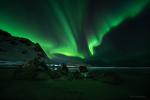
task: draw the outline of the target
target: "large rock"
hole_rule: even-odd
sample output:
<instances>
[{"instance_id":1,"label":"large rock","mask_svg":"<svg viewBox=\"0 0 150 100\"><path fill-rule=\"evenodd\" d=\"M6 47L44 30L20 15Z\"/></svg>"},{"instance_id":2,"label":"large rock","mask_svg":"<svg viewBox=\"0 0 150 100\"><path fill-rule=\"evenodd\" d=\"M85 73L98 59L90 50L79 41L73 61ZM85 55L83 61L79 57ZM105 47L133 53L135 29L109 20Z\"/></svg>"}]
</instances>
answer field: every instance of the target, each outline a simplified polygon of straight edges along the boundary
<instances>
[{"instance_id":1,"label":"large rock","mask_svg":"<svg viewBox=\"0 0 150 100\"><path fill-rule=\"evenodd\" d=\"M45 79L49 78L47 67L45 63L38 58L34 58L34 59L28 61L20 68L15 71L14 75L16 79Z\"/></svg>"}]
</instances>

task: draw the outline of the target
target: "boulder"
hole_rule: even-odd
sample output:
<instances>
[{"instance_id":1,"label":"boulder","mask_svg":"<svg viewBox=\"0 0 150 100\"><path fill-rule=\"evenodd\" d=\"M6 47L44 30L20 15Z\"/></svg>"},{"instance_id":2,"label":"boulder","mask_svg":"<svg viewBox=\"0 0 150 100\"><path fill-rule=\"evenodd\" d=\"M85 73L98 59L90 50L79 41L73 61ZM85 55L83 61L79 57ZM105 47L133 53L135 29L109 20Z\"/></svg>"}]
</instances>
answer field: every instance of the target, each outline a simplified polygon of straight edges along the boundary
<instances>
[{"instance_id":1,"label":"boulder","mask_svg":"<svg viewBox=\"0 0 150 100\"><path fill-rule=\"evenodd\" d=\"M34 60L30 60L24 64L21 68L17 69L14 74L15 76L15 78L20 79L42 79L40 78L46 79L44 78L48 76L48 70L45 68L46 67L41 64L44 62L40 62L40 60L36 58L32 59ZM44 75L45 77L43 77Z\"/></svg>"}]
</instances>

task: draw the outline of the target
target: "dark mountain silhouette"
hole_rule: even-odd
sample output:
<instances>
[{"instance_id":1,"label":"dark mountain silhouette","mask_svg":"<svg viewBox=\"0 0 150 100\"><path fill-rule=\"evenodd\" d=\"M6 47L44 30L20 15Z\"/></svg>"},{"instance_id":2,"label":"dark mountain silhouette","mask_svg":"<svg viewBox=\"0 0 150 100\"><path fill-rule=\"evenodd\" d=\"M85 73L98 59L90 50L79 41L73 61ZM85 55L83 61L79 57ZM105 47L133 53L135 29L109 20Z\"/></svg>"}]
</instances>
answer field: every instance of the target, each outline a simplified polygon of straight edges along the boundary
<instances>
[{"instance_id":1,"label":"dark mountain silhouette","mask_svg":"<svg viewBox=\"0 0 150 100\"><path fill-rule=\"evenodd\" d=\"M34 43L27 39L18 37L15 37L4 31L0 30L0 60L4 60L17 61L26 61L34 58L38 56L45 57L47 60L48 58L46 54L38 43Z\"/></svg>"}]
</instances>

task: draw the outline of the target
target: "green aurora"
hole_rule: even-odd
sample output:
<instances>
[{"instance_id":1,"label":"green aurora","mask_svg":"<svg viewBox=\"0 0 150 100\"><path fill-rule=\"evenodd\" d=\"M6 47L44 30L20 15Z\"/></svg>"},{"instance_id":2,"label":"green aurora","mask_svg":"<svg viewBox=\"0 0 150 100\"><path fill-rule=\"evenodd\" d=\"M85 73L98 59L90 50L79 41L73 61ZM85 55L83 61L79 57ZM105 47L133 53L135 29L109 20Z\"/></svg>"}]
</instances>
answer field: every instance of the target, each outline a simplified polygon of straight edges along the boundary
<instances>
[{"instance_id":1,"label":"green aurora","mask_svg":"<svg viewBox=\"0 0 150 100\"><path fill-rule=\"evenodd\" d=\"M96 7L91 7L90 0L51 0L47 1L47 0L36 1L31 3L29 0L23 1L16 0L16 2L12 2L9 0L5 0L4 2L2 1L0 9L0 29L4 30L10 33L14 36L27 38L36 43L37 42L39 43L50 58L51 58L57 54L62 54L68 56L79 57L84 59L95 54L94 49L95 47L100 46L103 41L104 36L109 32L110 32L112 28L119 26L122 22L129 18L133 18L140 14L144 8L149 2L149 0L122 0L118 3L114 4L114 6L109 7L109 2L101 9L96 9ZM100 2L95 6L101 6ZM90 8L91 12L88 12ZM9 4L6 2L10 1Z\"/></svg>"}]
</instances>

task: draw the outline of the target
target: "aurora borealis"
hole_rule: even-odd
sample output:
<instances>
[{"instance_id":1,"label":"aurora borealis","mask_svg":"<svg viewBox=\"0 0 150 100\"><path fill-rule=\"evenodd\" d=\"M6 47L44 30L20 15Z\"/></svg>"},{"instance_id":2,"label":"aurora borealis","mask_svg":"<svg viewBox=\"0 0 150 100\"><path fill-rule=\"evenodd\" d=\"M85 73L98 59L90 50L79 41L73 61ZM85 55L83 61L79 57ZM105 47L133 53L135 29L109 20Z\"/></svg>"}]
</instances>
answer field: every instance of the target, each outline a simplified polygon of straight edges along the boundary
<instances>
[{"instance_id":1,"label":"aurora borealis","mask_svg":"<svg viewBox=\"0 0 150 100\"><path fill-rule=\"evenodd\" d=\"M103 38L114 28L119 26L122 23L128 19L133 18L133 19L142 12L144 8L148 5L150 0L17 0L11 1L13 0L1 0L0 7L0 29L4 30L10 33L14 36L22 37L27 38L34 42L38 42L50 58L58 54L62 54L68 56L78 57L83 58L88 58L95 55L95 48L100 47L103 42Z\"/></svg>"}]
</instances>

